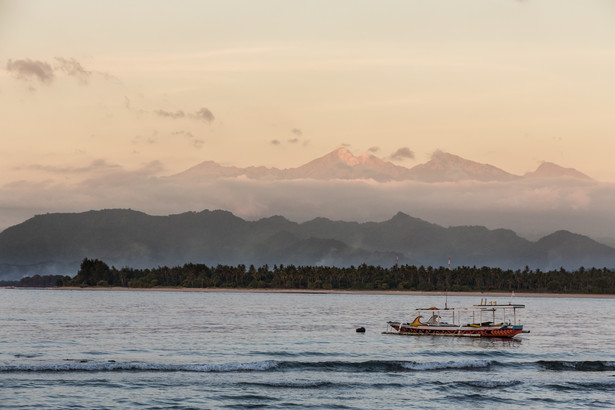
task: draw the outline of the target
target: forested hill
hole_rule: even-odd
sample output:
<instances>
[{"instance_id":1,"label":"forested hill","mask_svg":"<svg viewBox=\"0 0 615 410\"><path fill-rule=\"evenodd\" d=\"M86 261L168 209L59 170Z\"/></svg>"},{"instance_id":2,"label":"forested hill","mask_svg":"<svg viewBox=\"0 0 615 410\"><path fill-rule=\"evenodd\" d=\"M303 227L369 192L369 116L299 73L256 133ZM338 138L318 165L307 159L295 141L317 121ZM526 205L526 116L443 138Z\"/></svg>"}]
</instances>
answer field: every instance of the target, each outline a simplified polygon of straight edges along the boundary
<instances>
[{"instance_id":1,"label":"forested hill","mask_svg":"<svg viewBox=\"0 0 615 410\"><path fill-rule=\"evenodd\" d=\"M579 267L615 268L615 250L586 237L561 230L532 243L511 231L502 229L491 230L478 226L444 227L401 213L386 221L361 223L336 221L319 218L300 224L279 216L252 221L246 221L226 211L205 211L166 216L152 216L134 210L103 210L77 213L39 215L0 233L0 279L15 279L27 275L74 274L84 258L97 258L117 267L130 266L135 268L161 266L174 266L192 263L211 265L259 265L345 266L366 264L391 268L395 263L419 266L445 266L450 256L454 266L487 266L508 269L575 269Z\"/></svg>"}]
</instances>

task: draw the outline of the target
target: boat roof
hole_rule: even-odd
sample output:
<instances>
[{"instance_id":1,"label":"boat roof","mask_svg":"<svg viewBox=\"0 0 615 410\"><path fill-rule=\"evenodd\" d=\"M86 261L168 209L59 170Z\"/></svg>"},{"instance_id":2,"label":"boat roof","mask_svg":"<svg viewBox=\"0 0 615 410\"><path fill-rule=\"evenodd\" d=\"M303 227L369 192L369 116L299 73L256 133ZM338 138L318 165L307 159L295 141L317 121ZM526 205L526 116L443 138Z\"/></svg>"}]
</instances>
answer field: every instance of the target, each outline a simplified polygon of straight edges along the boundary
<instances>
[{"instance_id":1,"label":"boat roof","mask_svg":"<svg viewBox=\"0 0 615 410\"><path fill-rule=\"evenodd\" d=\"M525 308L525 305L521 304L504 304L500 305L496 304L487 304L485 305L473 305L473 307L463 308L465 307L449 308L439 308L435 307L425 308L419 308L415 310L418 312L437 312L444 311L442 312L461 311L494 311L500 309L514 309Z\"/></svg>"}]
</instances>

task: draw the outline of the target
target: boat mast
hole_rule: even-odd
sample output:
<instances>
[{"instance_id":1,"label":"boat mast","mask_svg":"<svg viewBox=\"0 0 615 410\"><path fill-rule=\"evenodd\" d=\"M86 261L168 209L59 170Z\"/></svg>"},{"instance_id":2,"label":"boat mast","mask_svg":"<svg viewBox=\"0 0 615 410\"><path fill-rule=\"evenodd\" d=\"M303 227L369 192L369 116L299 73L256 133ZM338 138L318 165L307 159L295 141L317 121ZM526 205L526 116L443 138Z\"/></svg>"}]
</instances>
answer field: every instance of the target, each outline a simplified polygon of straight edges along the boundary
<instances>
[{"instance_id":1,"label":"boat mast","mask_svg":"<svg viewBox=\"0 0 615 410\"><path fill-rule=\"evenodd\" d=\"M445 310L448 310L447 299L447 290L445 293ZM448 259L448 263L447 270L450 272L451 259L449 255Z\"/></svg>"}]
</instances>

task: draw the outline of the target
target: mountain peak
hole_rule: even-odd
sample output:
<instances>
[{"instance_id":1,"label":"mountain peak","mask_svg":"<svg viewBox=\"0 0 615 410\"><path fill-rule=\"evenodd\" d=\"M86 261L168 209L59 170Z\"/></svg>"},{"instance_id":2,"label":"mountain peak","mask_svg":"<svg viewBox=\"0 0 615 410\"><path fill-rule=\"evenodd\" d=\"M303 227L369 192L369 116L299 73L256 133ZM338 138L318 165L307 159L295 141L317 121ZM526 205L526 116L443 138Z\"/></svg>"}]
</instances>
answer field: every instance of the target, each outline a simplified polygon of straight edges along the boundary
<instances>
[{"instance_id":1,"label":"mountain peak","mask_svg":"<svg viewBox=\"0 0 615 410\"><path fill-rule=\"evenodd\" d=\"M470 180L489 181L508 181L518 178L507 172L488 164L484 164L465 159L459 156L441 151L436 151L429 162L415 166L410 171L415 179L432 182Z\"/></svg>"},{"instance_id":2,"label":"mountain peak","mask_svg":"<svg viewBox=\"0 0 615 410\"><path fill-rule=\"evenodd\" d=\"M530 178L552 178L567 177L590 180L592 179L590 177L580 172L573 168L566 168L551 162L544 162L533 172L525 173L525 177Z\"/></svg>"},{"instance_id":3,"label":"mountain peak","mask_svg":"<svg viewBox=\"0 0 615 410\"><path fill-rule=\"evenodd\" d=\"M356 157L347 149L343 147L341 147L329 154L336 159L350 166L355 166L360 163L360 159Z\"/></svg>"},{"instance_id":4,"label":"mountain peak","mask_svg":"<svg viewBox=\"0 0 615 410\"><path fill-rule=\"evenodd\" d=\"M358 156L353 155L346 147L341 147L319 159L327 159L333 161L337 161L345 164L349 166L354 167L361 165L365 165L370 163L374 163L379 161L384 162L376 157L367 153L363 153Z\"/></svg>"},{"instance_id":5,"label":"mountain peak","mask_svg":"<svg viewBox=\"0 0 615 410\"><path fill-rule=\"evenodd\" d=\"M357 157L344 147L340 147L326 155L309 162L297 168L288 170L287 176L291 178L308 178L329 180L332 179L373 179L379 181L401 180L405 178L409 169L398 166L378 158L376 156L365 153Z\"/></svg>"}]
</instances>

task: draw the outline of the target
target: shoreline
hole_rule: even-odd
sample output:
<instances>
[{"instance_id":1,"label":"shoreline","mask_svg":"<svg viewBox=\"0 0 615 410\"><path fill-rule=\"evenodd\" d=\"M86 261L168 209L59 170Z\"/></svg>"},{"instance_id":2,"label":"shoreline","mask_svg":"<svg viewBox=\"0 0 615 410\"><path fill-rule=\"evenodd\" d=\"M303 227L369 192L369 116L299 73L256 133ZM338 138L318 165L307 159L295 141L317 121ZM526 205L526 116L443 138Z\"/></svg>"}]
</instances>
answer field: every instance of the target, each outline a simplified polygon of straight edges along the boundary
<instances>
[{"instance_id":1,"label":"shoreline","mask_svg":"<svg viewBox=\"0 0 615 410\"><path fill-rule=\"evenodd\" d=\"M171 287L149 288L104 287L52 287L43 289L50 290L61 290L78 291L82 290L99 291L133 291L156 292L191 292L214 293L271 293L302 294L329 294L368 295L388 295L411 296L444 296L448 294L450 296L469 296L484 297L488 296L499 297L509 297L512 293L499 291L489 292L472 291L466 292L423 291L395 290L336 290L316 289L312 290L306 289L264 289L210 288L184 288L180 287L176 288ZM539 292L535 293L523 292L515 292L515 297L565 298L600 298L615 299L615 294L577 294L549 293Z\"/></svg>"}]
</instances>

